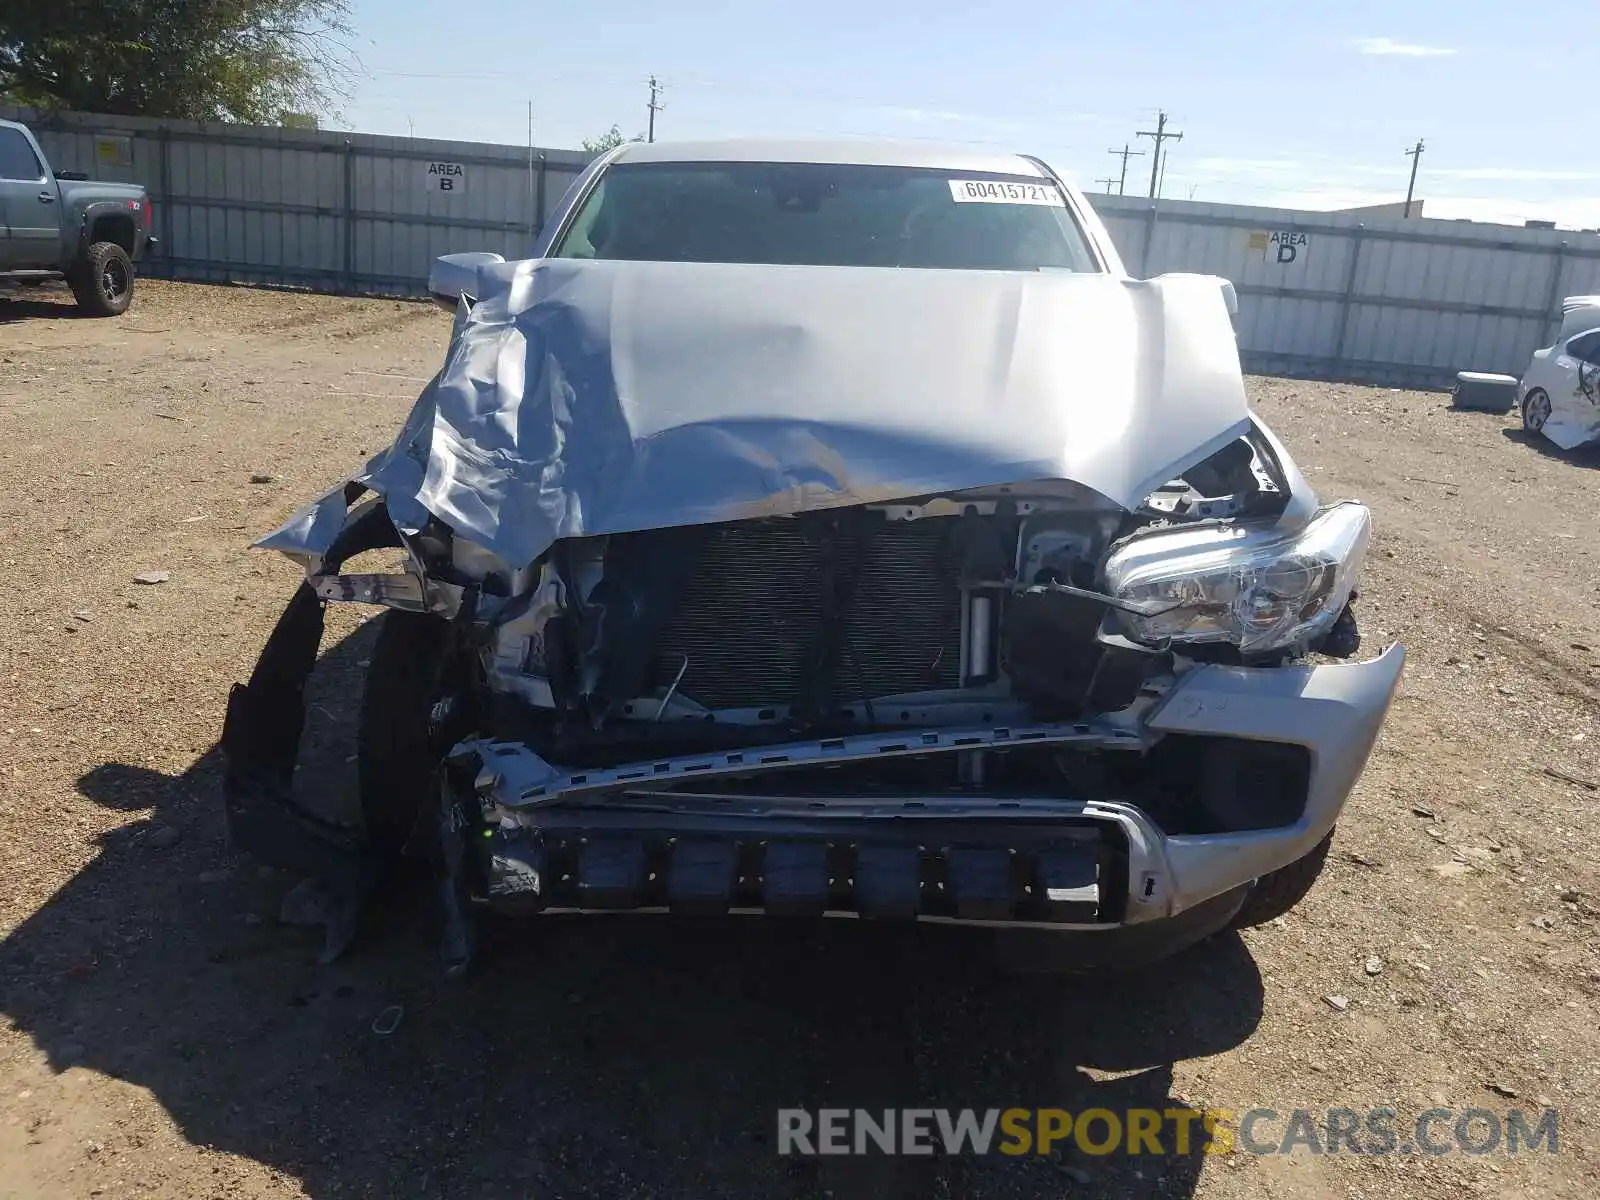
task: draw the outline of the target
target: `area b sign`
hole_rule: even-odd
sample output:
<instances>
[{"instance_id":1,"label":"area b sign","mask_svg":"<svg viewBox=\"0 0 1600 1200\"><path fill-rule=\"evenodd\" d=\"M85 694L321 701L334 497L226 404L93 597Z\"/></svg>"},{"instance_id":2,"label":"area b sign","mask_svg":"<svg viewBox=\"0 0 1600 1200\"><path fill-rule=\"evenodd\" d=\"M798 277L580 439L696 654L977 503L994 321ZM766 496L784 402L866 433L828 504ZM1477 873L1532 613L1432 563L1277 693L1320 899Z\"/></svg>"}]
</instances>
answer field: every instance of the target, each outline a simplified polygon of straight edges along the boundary
<instances>
[{"instance_id":1,"label":"area b sign","mask_svg":"<svg viewBox=\"0 0 1600 1200\"><path fill-rule=\"evenodd\" d=\"M466 179L463 165L459 163L430 161L426 164L425 185L428 190L451 193L464 191Z\"/></svg>"}]
</instances>

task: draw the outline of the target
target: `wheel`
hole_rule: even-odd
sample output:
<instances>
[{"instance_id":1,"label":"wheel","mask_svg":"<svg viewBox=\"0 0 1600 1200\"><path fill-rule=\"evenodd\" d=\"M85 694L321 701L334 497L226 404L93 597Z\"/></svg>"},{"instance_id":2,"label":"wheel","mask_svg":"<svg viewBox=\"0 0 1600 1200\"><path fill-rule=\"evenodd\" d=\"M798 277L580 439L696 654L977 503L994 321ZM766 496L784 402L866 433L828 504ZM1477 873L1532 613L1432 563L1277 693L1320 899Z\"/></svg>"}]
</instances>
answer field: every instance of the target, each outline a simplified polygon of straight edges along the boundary
<instances>
[{"instance_id":1,"label":"wheel","mask_svg":"<svg viewBox=\"0 0 1600 1200\"><path fill-rule=\"evenodd\" d=\"M1323 869L1333 836L1332 830L1312 850L1299 859L1258 879L1252 887L1232 921L1233 928L1246 928L1264 924L1288 912L1308 894Z\"/></svg>"},{"instance_id":2,"label":"wheel","mask_svg":"<svg viewBox=\"0 0 1600 1200\"><path fill-rule=\"evenodd\" d=\"M80 308L87 314L97 316L115 316L124 313L131 303L134 285L134 268L128 252L114 242L96 242L88 248L81 263L74 266L68 280Z\"/></svg>"},{"instance_id":3,"label":"wheel","mask_svg":"<svg viewBox=\"0 0 1600 1200\"><path fill-rule=\"evenodd\" d=\"M1530 433L1540 433L1551 415L1551 404L1547 393L1542 388L1532 388L1523 398L1521 411L1523 428Z\"/></svg>"},{"instance_id":4,"label":"wheel","mask_svg":"<svg viewBox=\"0 0 1600 1200\"><path fill-rule=\"evenodd\" d=\"M439 762L430 735L430 717L447 628L441 619L429 615L390 610L379 618L379 631L367 669L358 734L359 799L369 843L382 859L393 864L405 856L417 825L437 808Z\"/></svg>"}]
</instances>

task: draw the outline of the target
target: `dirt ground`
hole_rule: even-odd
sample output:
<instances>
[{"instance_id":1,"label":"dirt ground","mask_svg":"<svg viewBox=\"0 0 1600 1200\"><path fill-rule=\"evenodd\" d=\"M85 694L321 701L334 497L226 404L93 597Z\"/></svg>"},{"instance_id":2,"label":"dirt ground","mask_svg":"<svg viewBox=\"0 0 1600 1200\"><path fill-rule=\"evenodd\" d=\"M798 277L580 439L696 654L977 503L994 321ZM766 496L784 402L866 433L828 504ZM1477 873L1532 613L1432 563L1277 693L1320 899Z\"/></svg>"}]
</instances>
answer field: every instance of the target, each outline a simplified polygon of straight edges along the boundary
<instances>
[{"instance_id":1,"label":"dirt ground","mask_svg":"<svg viewBox=\"0 0 1600 1200\"><path fill-rule=\"evenodd\" d=\"M356 955L320 968L316 934L275 921L290 881L231 858L223 839L215 745L229 684L244 678L298 576L293 567L246 544L386 443L443 349L448 319L427 306L146 282L124 319L80 320L50 292L0 303L0 551L7 577L0 682L0 1197L1062 1197L1578 1197L1596 1192L1596 1105L1600 1100L1600 882L1591 824L1600 791L1547 773L1600 782L1600 552L1594 535L1597 460L1526 441L1507 418L1450 411L1447 396L1257 378L1250 391L1326 499L1354 496L1374 505L1379 527L1358 604L1368 650L1400 639L1411 655L1398 699L1315 892L1280 924L1216 939L1161 966L1108 982L998 978L969 940L838 922L821 930L615 918L501 928L491 965L464 985L440 980L429 896L393 896ZM775 1154L776 1109L789 1106L1170 1107L1183 1103L1232 1109L1396 1105L1404 1123L1422 1108L1560 1109L1558 1153L1119 1157L797 1160ZM347 788L354 695L371 631L348 609L329 628L308 786Z\"/></svg>"}]
</instances>

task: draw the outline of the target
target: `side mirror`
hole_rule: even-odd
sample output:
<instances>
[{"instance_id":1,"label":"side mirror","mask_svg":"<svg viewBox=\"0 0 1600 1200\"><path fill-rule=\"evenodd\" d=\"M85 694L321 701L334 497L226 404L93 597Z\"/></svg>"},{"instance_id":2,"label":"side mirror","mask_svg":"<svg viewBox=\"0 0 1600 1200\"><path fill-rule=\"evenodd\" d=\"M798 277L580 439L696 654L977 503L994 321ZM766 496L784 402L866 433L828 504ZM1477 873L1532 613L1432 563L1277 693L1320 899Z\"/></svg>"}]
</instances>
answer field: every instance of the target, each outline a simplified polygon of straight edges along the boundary
<instances>
[{"instance_id":1,"label":"side mirror","mask_svg":"<svg viewBox=\"0 0 1600 1200\"><path fill-rule=\"evenodd\" d=\"M72 182L86 182L90 179L87 172L63 169L54 170L54 177L58 180Z\"/></svg>"},{"instance_id":2,"label":"side mirror","mask_svg":"<svg viewBox=\"0 0 1600 1200\"><path fill-rule=\"evenodd\" d=\"M1235 286L1230 280L1223 280L1221 286L1225 304L1231 318L1236 318L1238 314L1238 304Z\"/></svg>"},{"instance_id":3,"label":"side mirror","mask_svg":"<svg viewBox=\"0 0 1600 1200\"><path fill-rule=\"evenodd\" d=\"M1173 279L1206 280L1218 286L1231 322L1235 322L1238 314L1237 291L1232 281L1216 275L1188 272L1167 272L1155 278L1160 279Z\"/></svg>"},{"instance_id":4,"label":"side mirror","mask_svg":"<svg viewBox=\"0 0 1600 1200\"><path fill-rule=\"evenodd\" d=\"M448 311L454 311L464 297L469 305L475 301L479 269L484 266L500 264L506 261L500 254L491 252L466 252L444 255L435 259L428 278L428 291L437 304Z\"/></svg>"}]
</instances>

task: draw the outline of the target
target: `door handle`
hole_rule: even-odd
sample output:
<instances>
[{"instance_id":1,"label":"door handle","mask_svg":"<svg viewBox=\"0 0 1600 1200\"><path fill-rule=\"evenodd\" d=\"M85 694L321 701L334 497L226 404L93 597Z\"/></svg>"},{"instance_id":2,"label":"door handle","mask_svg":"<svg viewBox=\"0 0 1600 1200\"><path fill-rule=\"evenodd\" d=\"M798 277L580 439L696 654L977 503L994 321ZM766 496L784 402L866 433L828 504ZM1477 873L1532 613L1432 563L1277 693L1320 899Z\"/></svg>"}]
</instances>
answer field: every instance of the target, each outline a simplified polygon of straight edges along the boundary
<instances>
[{"instance_id":1,"label":"door handle","mask_svg":"<svg viewBox=\"0 0 1600 1200\"><path fill-rule=\"evenodd\" d=\"M38 198L41 203L48 204L54 203L55 199L54 194L48 191L40 191Z\"/></svg>"}]
</instances>

